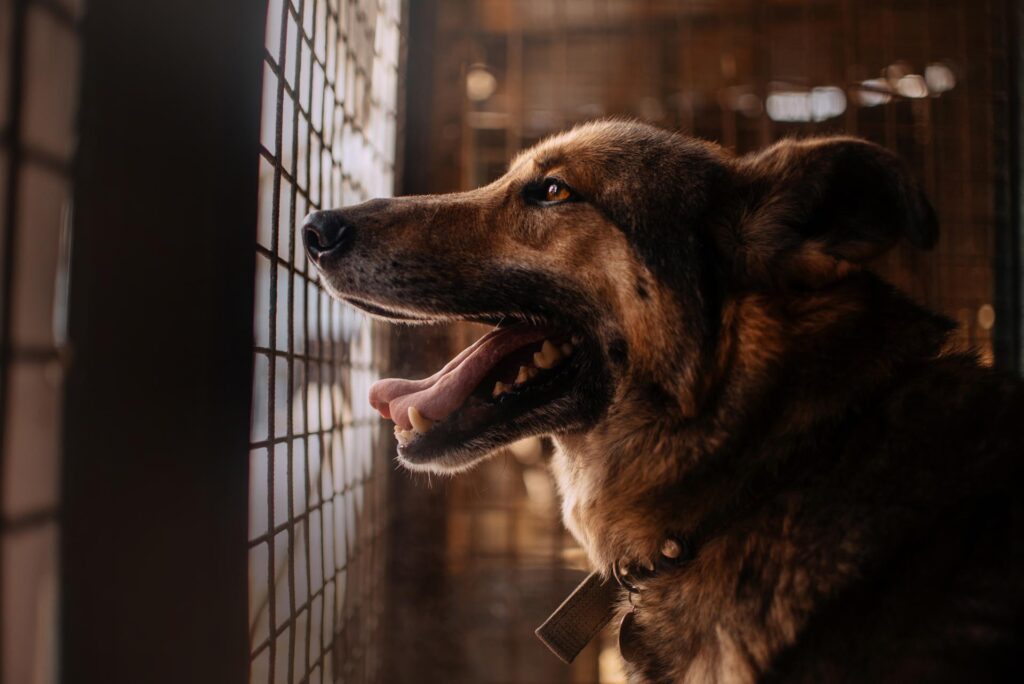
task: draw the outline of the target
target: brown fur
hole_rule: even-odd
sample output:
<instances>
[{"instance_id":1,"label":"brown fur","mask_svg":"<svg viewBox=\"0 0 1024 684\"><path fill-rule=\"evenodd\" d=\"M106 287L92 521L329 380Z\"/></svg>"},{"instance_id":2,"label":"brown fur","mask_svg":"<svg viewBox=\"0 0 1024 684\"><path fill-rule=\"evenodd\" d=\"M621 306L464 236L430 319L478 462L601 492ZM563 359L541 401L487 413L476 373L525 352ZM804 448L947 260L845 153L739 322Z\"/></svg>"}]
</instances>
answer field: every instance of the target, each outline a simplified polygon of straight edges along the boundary
<instances>
[{"instance_id":1,"label":"brown fur","mask_svg":"<svg viewBox=\"0 0 1024 684\"><path fill-rule=\"evenodd\" d=\"M652 565L666 536L689 540L694 558L642 581L637 618L644 657L630 668L630 682L735 681L996 681L1020 670L1022 592L1020 457L1024 442L1024 392L1019 381L980 367L973 355L949 347L950 321L919 308L862 267L902 238L927 248L937 237L933 211L901 162L882 148L851 138L785 141L751 157L734 158L720 148L633 123L604 122L580 127L519 155L504 178L468 194L372 201L337 214L356 234L345 254L318 264L330 291L376 314L394 318L567 321L587 338L589 364L567 396L430 461L405 461L412 468L448 472L466 467L499 445L528 434L552 434L558 447L552 466L562 495L564 521L598 569L617 563ZM524 199L524 188L547 178L562 179L580 201L539 208Z\"/></svg>"}]
</instances>

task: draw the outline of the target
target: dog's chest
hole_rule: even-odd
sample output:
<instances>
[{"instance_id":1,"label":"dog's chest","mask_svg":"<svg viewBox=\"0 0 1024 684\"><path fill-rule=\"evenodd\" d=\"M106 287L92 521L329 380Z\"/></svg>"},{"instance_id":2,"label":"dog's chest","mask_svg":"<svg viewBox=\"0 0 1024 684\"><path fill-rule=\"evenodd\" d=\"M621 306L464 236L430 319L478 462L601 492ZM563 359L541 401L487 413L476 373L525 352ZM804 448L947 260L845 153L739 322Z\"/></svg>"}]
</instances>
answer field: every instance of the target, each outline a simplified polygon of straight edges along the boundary
<instances>
[{"instance_id":1,"label":"dog's chest","mask_svg":"<svg viewBox=\"0 0 1024 684\"><path fill-rule=\"evenodd\" d=\"M562 500L562 518L566 527L587 553L593 557L593 541L587 531L587 510L593 505L599 484L599 478L593 469L581 467L578 455L570 452L563 445L559 445L552 460L552 469Z\"/></svg>"},{"instance_id":2,"label":"dog's chest","mask_svg":"<svg viewBox=\"0 0 1024 684\"><path fill-rule=\"evenodd\" d=\"M725 626L737 618L743 623L743 616L732 614L728 605L721 605L713 612L705 611L695 586L685 587L686 581L679 580L661 591L642 592L645 596L636 598L634 638L637 642L637 657L627 664L630 684L650 684L669 681L682 683L725 682L743 684L757 680L758 668L740 641L755 649L764 649L765 643L756 637L744 639Z\"/></svg>"}]
</instances>

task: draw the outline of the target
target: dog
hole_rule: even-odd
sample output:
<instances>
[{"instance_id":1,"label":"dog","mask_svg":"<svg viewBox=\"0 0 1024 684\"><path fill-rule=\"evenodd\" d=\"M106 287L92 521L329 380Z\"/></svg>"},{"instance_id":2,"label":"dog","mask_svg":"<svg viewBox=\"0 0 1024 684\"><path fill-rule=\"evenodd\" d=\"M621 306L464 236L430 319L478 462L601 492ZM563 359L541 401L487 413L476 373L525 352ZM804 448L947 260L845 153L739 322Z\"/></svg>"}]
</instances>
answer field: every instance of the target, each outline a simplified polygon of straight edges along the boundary
<instances>
[{"instance_id":1,"label":"dog","mask_svg":"<svg viewBox=\"0 0 1024 684\"><path fill-rule=\"evenodd\" d=\"M517 155L503 177L480 189L455 194L384 199L309 215L302 228L306 249L329 293L375 316L403 323L475 320L495 328L429 379L380 381L371 389L371 404L395 424L399 461L411 470L455 474L526 435L551 435L556 447L551 464L561 497L564 522L601 576L615 575L624 588L617 603L630 682L777 681L998 681L1022 674L1022 554L1021 458L1024 453L1024 389L1018 379L981 366L975 354L954 344L952 322L912 302L865 267L901 240L925 250L938 240L935 213L903 161L882 147L850 136L781 141L755 154L736 157L721 147L631 121L600 121L578 126Z\"/></svg>"}]
</instances>

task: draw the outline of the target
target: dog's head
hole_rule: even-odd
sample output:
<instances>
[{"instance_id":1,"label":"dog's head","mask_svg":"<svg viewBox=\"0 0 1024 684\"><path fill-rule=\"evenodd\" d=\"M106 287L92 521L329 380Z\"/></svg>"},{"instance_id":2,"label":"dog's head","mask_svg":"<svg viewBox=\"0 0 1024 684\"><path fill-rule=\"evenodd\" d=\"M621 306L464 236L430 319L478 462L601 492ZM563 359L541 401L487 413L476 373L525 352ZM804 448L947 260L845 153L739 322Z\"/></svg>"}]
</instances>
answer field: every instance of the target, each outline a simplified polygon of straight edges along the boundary
<instances>
[{"instance_id":1,"label":"dog's head","mask_svg":"<svg viewBox=\"0 0 1024 684\"><path fill-rule=\"evenodd\" d=\"M374 315L406 323L464 320L494 324L496 328L431 378L419 381L389 380L376 384L370 396L375 407L396 422L400 457L408 467L445 472L465 467L503 445L529 435L588 431L626 401L650 400L684 421L700 412L701 372L714 352L724 299L743 289L824 287L904 237L924 247L935 241L936 227L931 209L897 157L875 145L847 137L782 143L752 157L734 158L719 147L633 122L598 122L552 138L517 156L504 176L484 188L457 194L375 200L354 207L311 214L303 229L307 251L330 293Z\"/></svg>"}]
</instances>

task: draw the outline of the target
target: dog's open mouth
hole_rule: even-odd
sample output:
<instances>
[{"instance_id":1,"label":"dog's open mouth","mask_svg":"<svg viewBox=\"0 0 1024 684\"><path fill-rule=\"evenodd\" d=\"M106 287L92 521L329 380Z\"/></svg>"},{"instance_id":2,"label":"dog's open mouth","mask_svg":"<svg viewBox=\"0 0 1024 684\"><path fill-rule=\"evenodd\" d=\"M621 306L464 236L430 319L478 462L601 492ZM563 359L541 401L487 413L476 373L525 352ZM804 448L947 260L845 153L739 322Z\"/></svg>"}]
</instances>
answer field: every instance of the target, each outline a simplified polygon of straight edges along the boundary
<instances>
[{"instance_id":1,"label":"dog's open mouth","mask_svg":"<svg viewBox=\"0 0 1024 684\"><path fill-rule=\"evenodd\" d=\"M497 328L485 335L432 376L421 380L386 379L373 384L369 401L383 417L394 421L400 454L408 461L423 462L483 438L499 443L501 428L561 398L571 387L581 352L581 339L566 332L526 323Z\"/></svg>"}]
</instances>

